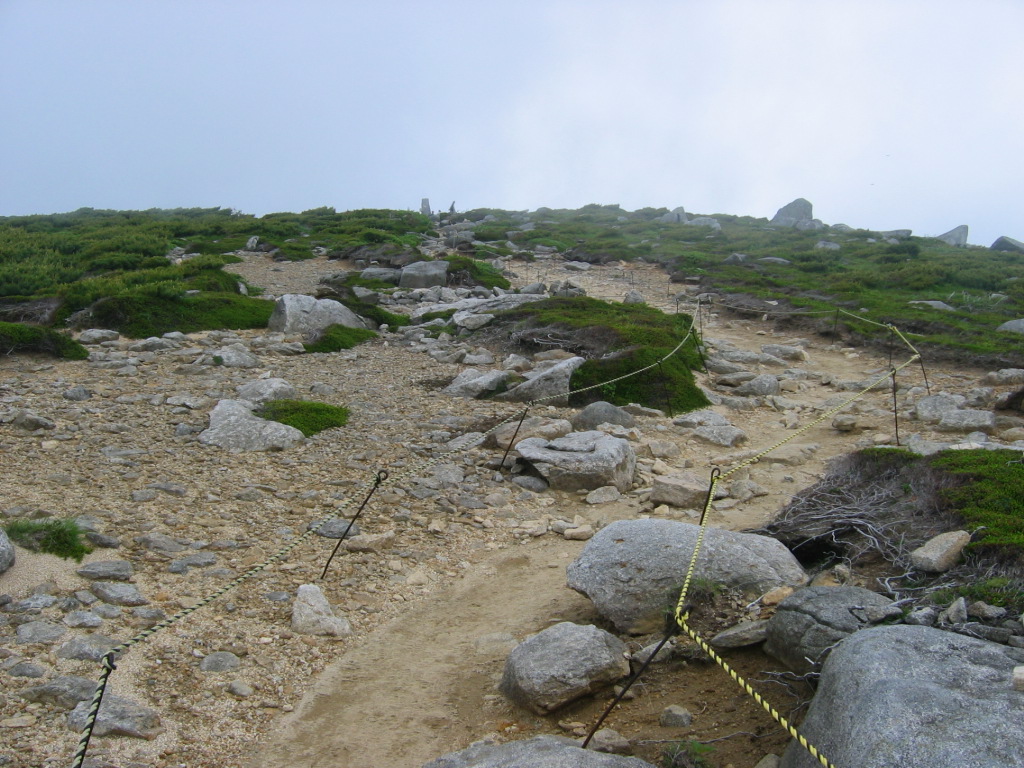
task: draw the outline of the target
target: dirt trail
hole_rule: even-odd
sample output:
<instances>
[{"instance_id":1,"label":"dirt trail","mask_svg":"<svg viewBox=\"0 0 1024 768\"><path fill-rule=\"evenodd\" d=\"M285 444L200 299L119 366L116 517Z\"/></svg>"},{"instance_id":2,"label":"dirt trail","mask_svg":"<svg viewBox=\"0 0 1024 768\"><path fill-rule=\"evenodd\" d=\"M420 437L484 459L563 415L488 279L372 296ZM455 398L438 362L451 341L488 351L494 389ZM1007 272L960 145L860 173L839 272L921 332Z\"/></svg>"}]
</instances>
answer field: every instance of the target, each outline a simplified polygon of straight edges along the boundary
<instances>
[{"instance_id":1,"label":"dirt trail","mask_svg":"<svg viewBox=\"0 0 1024 768\"><path fill-rule=\"evenodd\" d=\"M506 738L525 731L557 732L560 717L591 722L605 700L594 700L542 721L510 706L496 691L508 647L477 640L504 631L520 640L557 620L594 621L589 602L565 587L565 567L583 545L548 536L514 548L483 554L461 578L357 643L321 675L293 712L282 717L261 743L256 766L384 766L411 768L491 734ZM661 739L741 737L718 745L712 765L753 766L767 752L781 752L787 737L715 667L693 667L684 674L653 673L648 698L617 719L626 737L648 739L648 747L637 752L657 763ZM737 529L762 525L793 493L817 480L830 457L855 449L856 443L891 430L891 417L885 417L887 392L866 398L878 411L863 418L868 428L857 436L836 432L826 423L799 437L799 442L816 443L818 452L798 466L771 465L752 470L752 475L770 494L712 515L712 525ZM647 264L569 273L556 264L523 266L515 284L572 277L584 285L590 295L619 301L631 287L640 290L652 305L674 312L674 289L663 270ZM887 369L887 361L870 353L842 351L822 340L808 339L809 362L799 366L853 381ZM705 339L728 341L743 349L759 351L761 343L785 343L791 332L774 333L769 323L713 316L705 320ZM782 414L762 407L754 411L730 412L728 417L751 436L744 448L763 448L790 434L782 425ZM689 732L668 732L656 725L661 706L682 702L706 712ZM555 509L608 519L638 513L636 507L598 510L580 504L579 499L559 497ZM730 450L689 441L680 443L699 473ZM812 406L838 394L834 389L813 382L791 397ZM734 660L743 672L755 675L775 663L752 651ZM956 375L932 371L933 385L975 381L978 374ZM907 371L908 383L916 383L921 371Z\"/></svg>"},{"instance_id":2,"label":"dirt trail","mask_svg":"<svg viewBox=\"0 0 1024 768\"><path fill-rule=\"evenodd\" d=\"M418 766L452 749L453 744L467 744L499 728L500 703L495 699L495 670L500 670L509 647L493 634L510 633L520 640L526 631L537 631L556 619L581 621L594 618L588 600L564 588L564 568L580 544L551 538L528 547L492 554L475 563L471 570L441 593L367 636L363 642L324 672L293 713L283 718L261 748L255 764L258 768L275 766Z\"/></svg>"}]
</instances>

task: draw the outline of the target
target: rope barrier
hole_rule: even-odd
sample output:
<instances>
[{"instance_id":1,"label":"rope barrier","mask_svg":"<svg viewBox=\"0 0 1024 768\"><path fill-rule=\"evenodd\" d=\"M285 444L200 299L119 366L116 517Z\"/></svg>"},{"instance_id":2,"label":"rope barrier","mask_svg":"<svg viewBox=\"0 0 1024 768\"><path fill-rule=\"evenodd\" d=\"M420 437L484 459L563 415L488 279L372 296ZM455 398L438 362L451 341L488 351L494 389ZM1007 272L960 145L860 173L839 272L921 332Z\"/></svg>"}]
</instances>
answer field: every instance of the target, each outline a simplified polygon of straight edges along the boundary
<instances>
[{"instance_id":1,"label":"rope barrier","mask_svg":"<svg viewBox=\"0 0 1024 768\"><path fill-rule=\"evenodd\" d=\"M82 768L110 675L116 668L114 661L116 657L196 612L288 556L295 549L329 523L341 519L339 514L318 522L263 561L196 603L143 630L128 640L114 647L102 659L102 670L71 768ZM680 351L691 337L706 371L706 365L695 330L695 322L701 322L702 301L697 299L697 318L691 317L689 326L677 346L654 363L607 381L529 401L523 410L504 419L466 443L457 445L394 476L383 469L356 491L365 490L367 494L326 563L321 578L325 577L331 562L351 528L378 488L388 480L395 482L411 477L439 463L453 454L465 451L480 444L490 435L520 416L509 450L530 408L544 402L590 391L639 375L656 367L663 374L662 364ZM720 658L687 624L689 613L685 600L707 525L706 520L718 482L789 442L861 397L877 385L877 380L860 392L778 443L737 465L724 474L715 467L700 523L700 530L674 614L675 623L685 632L742 687L806 748L826 766L834 768L807 740ZM921 357L895 326L875 323L890 328L915 353L910 359L878 380L894 374ZM352 503L353 497L349 496L336 505L336 510L344 510ZM840 310L844 313L868 322L874 322ZM646 663L635 676L637 680L646 667ZM601 717L602 721L618 701ZM508 454L507 449L502 460L502 467ZM671 635L666 635L661 644L665 643Z\"/></svg>"},{"instance_id":2,"label":"rope barrier","mask_svg":"<svg viewBox=\"0 0 1024 768\"><path fill-rule=\"evenodd\" d=\"M337 514L311 526L302 534L291 541L265 560L198 602L143 630L128 640L116 646L104 657L103 669L71 768L82 768L110 674L115 669L113 659L156 634L186 618L284 558L328 523L341 519ZM453 454L465 451L483 442L488 436L517 417L513 414L476 436L474 440L456 446L409 468L404 472L392 478L387 471L380 471L358 490L366 490L367 496L353 517L326 564L321 579L325 576L332 559L357 518L379 486L388 480L396 481L411 477L439 463ZM676 347L654 363L610 380L564 393L559 393L530 401L522 412L520 427L529 409L540 403L597 389L641 374L661 364L679 351L694 332L693 317L682 339ZM340 501L336 509L344 509L352 503L351 496Z\"/></svg>"}]
</instances>

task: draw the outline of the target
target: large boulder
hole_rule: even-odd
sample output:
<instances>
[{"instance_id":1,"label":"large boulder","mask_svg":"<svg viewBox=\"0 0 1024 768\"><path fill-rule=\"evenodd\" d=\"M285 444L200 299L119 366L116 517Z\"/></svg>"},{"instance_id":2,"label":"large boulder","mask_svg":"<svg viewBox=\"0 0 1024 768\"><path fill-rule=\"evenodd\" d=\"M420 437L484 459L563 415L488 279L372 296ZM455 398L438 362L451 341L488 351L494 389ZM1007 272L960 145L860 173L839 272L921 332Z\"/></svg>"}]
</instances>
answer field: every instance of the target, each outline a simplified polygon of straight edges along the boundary
<instances>
[{"instance_id":1,"label":"large boulder","mask_svg":"<svg viewBox=\"0 0 1024 768\"><path fill-rule=\"evenodd\" d=\"M367 328L361 318L339 302L329 299L317 299L311 296L300 294L285 294L278 299L268 324L269 331L290 334L312 334L317 333L332 325L340 325L352 328Z\"/></svg>"},{"instance_id":2,"label":"large boulder","mask_svg":"<svg viewBox=\"0 0 1024 768\"><path fill-rule=\"evenodd\" d=\"M1011 683L1015 666L1024 664L1024 651L924 626L895 625L865 629L843 640L823 665L818 689L800 731L836 765L863 768L937 768L941 767L1006 768L1020 765L1024 696ZM811 768L821 763L793 741L781 760L781 768Z\"/></svg>"},{"instance_id":3,"label":"large boulder","mask_svg":"<svg viewBox=\"0 0 1024 768\"><path fill-rule=\"evenodd\" d=\"M1024 242L1005 236L1001 236L990 246L990 250L1014 253L1024 253Z\"/></svg>"},{"instance_id":4,"label":"large boulder","mask_svg":"<svg viewBox=\"0 0 1024 768\"><path fill-rule=\"evenodd\" d=\"M892 612L893 602L879 594L858 587L842 586L838 587L811 587L799 590L781 602L767 625L765 650L799 675L813 670L822 659L826 651L848 635L885 619L900 616L899 608Z\"/></svg>"},{"instance_id":5,"label":"large boulder","mask_svg":"<svg viewBox=\"0 0 1024 768\"><path fill-rule=\"evenodd\" d=\"M630 668L625 656L627 648L617 637L594 626L561 622L546 629L518 645L507 658L499 690L517 703L543 715L583 696L610 685L629 674Z\"/></svg>"},{"instance_id":6,"label":"large boulder","mask_svg":"<svg viewBox=\"0 0 1024 768\"><path fill-rule=\"evenodd\" d=\"M567 569L567 585L590 598L601 615L613 622L617 629L636 634L655 631L663 626L665 609L674 606L696 544L700 527L693 524L656 519L614 521L589 540L582 553ZM696 565L695 576L757 596L777 586L799 586L806 582L806 574L794 557L780 542L764 536L707 528Z\"/></svg>"},{"instance_id":7,"label":"large boulder","mask_svg":"<svg viewBox=\"0 0 1024 768\"><path fill-rule=\"evenodd\" d=\"M522 459L542 475L553 489L566 491L591 490L606 486L614 486L621 492L631 490L636 464L636 455L629 442L598 431L574 432L551 441L540 438L529 438L518 443L516 449Z\"/></svg>"},{"instance_id":8,"label":"large boulder","mask_svg":"<svg viewBox=\"0 0 1024 768\"><path fill-rule=\"evenodd\" d=\"M557 362L549 367L524 373L528 380L494 398L494 399L516 402L542 402L548 405L568 405L571 375L586 361L581 357L572 357Z\"/></svg>"},{"instance_id":9,"label":"large boulder","mask_svg":"<svg viewBox=\"0 0 1024 768\"><path fill-rule=\"evenodd\" d=\"M947 232L936 236L936 238L952 246L958 247L962 247L967 244L968 232L968 225L960 225Z\"/></svg>"},{"instance_id":10,"label":"large boulder","mask_svg":"<svg viewBox=\"0 0 1024 768\"><path fill-rule=\"evenodd\" d=\"M809 221L813 219L813 207L811 203L803 198L799 198L780 208L770 222L771 226L794 227L800 222Z\"/></svg>"},{"instance_id":11,"label":"large boulder","mask_svg":"<svg viewBox=\"0 0 1024 768\"><path fill-rule=\"evenodd\" d=\"M96 718L93 735L98 737L107 736L123 736L147 739L154 739L163 732L158 713L154 710L139 704L133 700L108 693L104 697ZM91 705L91 700L83 700L68 714L67 721L69 728L76 731L84 730Z\"/></svg>"},{"instance_id":12,"label":"large boulder","mask_svg":"<svg viewBox=\"0 0 1024 768\"><path fill-rule=\"evenodd\" d=\"M407 290L422 289L446 285L449 262L442 260L436 261L423 261L410 264L402 268L399 284L399 288Z\"/></svg>"},{"instance_id":13,"label":"large boulder","mask_svg":"<svg viewBox=\"0 0 1024 768\"><path fill-rule=\"evenodd\" d=\"M638 758L604 753L582 749L569 739L550 736L538 736L530 739L499 744L478 742L463 750L443 756L425 764L423 768L646 768L656 768L651 764Z\"/></svg>"},{"instance_id":14,"label":"large boulder","mask_svg":"<svg viewBox=\"0 0 1024 768\"><path fill-rule=\"evenodd\" d=\"M14 565L15 559L15 549L4 530L0 527L0 574L2 574Z\"/></svg>"},{"instance_id":15,"label":"large boulder","mask_svg":"<svg viewBox=\"0 0 1024 768\"><path fill-rule=\"evenodd\" d=\"M253 413L253 403L241 400L221 400L210 413L210 427L201 433L198 438L201 443L220 447L233 452L252 451L282 450L292 447L301 441L304 437L301 431L291 426L260 418Z\"/></svg>"}]
</instances>

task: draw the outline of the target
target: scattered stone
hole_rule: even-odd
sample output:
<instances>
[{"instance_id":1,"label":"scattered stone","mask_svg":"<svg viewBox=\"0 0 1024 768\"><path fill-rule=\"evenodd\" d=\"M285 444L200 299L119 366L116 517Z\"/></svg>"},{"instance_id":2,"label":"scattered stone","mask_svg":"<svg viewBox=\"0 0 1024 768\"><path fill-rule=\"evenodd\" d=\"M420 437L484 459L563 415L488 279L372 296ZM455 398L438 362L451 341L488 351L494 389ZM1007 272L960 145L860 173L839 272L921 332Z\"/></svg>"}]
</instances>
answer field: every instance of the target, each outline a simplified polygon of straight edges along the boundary
<instances>
[{"instance_id":1,"label":"scattered stone","mask_svg":"<svg viewBox=\"0 0 1024 768\"><path fill-rule=\"evenodd\" d=\"M1024 253L1024 242L1007 236L1001 236L990 246L990 250L1014 253Z\"/></svg>"},{"instance_id":2,"label":"scattered stone","mask_svg":"<svg viewBox=\"0 0 1024 768\"><path fill-rule=\"evenodd\" d=\"M95 561L76 570L77 574L89 580L108 581L129 581L135 573L131 562L124 560L114 560L112 561Z\"/></svg>"},{"instance_id":3,"label":"scattered stone","mask_svg":"<svg viewBox=\"0 0 1024 768\"><path fill-rule=\"evenodd\" d=\"M41 703L64 710L73 710L79 701L90 700L96 691L96 681L87 678L70 675L64 675L52 679L40 685L35 685L22 691L18 695L26 700Z\"/></svg>"},{"instance_id":4,"label":"scattered stone","mask_svg":"<svg viewBox=\"0 0 1024 768\"><path fill-rule=\"evenodd\" d=\"M174 560L168 567L169 573L185 574L192 568L203 568L215 565L217 561L216 555L211 552L199 552Z\"/></svg>"},{"instance_id":5,"label":"scattered stone","mask_svg":"<svg viewBox=\"0 0 1024 768\"><path fill-rule=\"evenodd\" d=\"M238 398L257 404L261 404L271 400L290 399L297 399L298 393L294 386L284 379L280 378L270 378L253 381L237 387Z\"/></svg>"},{"instance_id":6,"label":"scattered stone","mask_svg":"<svg viewBox=\"0 0 1024 768\"><path fill-rule=\"evenodd\" d=\"M693 717L691 712L685 707L678 705L668 705L661 713L659 717L659 723L662 727L687 728L692 724Z\"/></svg>"},{"instance_id":7,"label":"scattered stone","mask_svg":"<svg viewBox=\"0 0 1024 768\"><path fill-rule=\"evenodd\" d=\"M218 673L223 672L232 671L240 667L241 661L237 655L228 651L219 651L206 655L201 661L199 667L201 671Z\"/></svg>"},{"instance_id":8,"label":"scattered stone","mask_svg":"<svg viewBox=\"0 0 1024 768\"><path fill-rule=\"evenodd\" d=\"M621 499L621 492L614 486L604 486L591 491L585 498L586 503L591 504L600 504L613 502Z\"/></svg>"},{"instance_id":9,"label":"scattered stone","mask_svg":"<svg viewBox=\"0 0 1024 768\"><path fill-rule=\"evenodd\" d=\"M508 657L499 690L514 701L542 715L617 681L629 673L629 665L625 658L626 646L612 635L594 626L582 626L567 622L561 622L546 629L517 646Z\"/></svg>"},{"instance_id":10,"label":"scattered stone","mask_svg":"<svg viewBox=\"0 0 1024 768\"><path fill-rule=\"evenodd\" d=\"M0 528L0 574L2 574L11 568L15 562L16 555L14 546L3 529L4 528Z\"/></svg>"},{"instance_id":11,"label":"scattered stone","mask_svg":"<svg viewBox=\"0 0 1024 768\"><path fill-rule=\"evenodd\" d=\"M100 660L112 650L119 642L102 634L88 634L75 637L60 646L55 654L60 658L91 661L95 662Z\"/></svg>"},{"instance_id":12,"label":"scattered stone","mask_svg":"<svg viewBox=\"0 0 1024 768\"><path fill-rule=\"evenodd\" d=\"M710 645L719 649L728 649L746 647L763 642L767 635L767 620L754 620L752 621L743 621L715 635L710 641Z\"/></svg>"},{"instance_id":13,"label":"scattered stone","mask_svg":"<svg viewBox=\"0 0 1024 768\"><path fill-rule=\"evenodd\" d=\"M96 719L93 735L98 737L109 736L124 736L147 739L154 739L163 732L158 714L153 710L139 704L130 699L107 693L104 697ZM80 731L84 729L91 701L81 701L68 716L68 725L71 730Z\"/></svg>"},{"instance_id":14,"label":"scattered stone","mask_svg":"<svg viewBox=\"0 0 1024 768\"><path fill-rule=\"evenodd\" d=\"M634 427L636 423L635 418L625 410L605 401L597 401L589 404L572 417L571 422L574 431L581 432L597 429L599 425L607 423L619 425L629 428Z\"/></svg>"},{"instance_id":15,"label":"scattered stone","mask_svg":"<svg viewBox=\"0 0 1024 768\"><path fill-rule=\"evenodd\" d=\"M944 233L936 236L936 238L954 247L966 247L969 229L967 225L959 225Z\"/></svg>"},{"instance_id":16,"label":"scattered stone","mask_svg":"<svg viewBox=\"0 0 1024 768\"><path fill-rule=\"evenodd\" d=\"M92 397L92 393L83 386L79 385L69 389L62 393L62 397L67 400L77 402L85 401Z\"/></svg>"},{"instance_id":17,"label":"scattered stone","mask_svg":"<svg viewBox=\"0 0 1024 768\"><path fill-rule=\"evenodd\" d=\"M226 691L230 694L239 698L247 698L251 696L255 693L255 689L250 685L243 681L235 680L228 684Z\"/></svg>"},{"instance_id":18,"label":"scattered stone","mask_svg":"<svg viewBox=\"0 0 1024 768\"><path fill-rule=\"evenodd\" d=\"M601 753L624 755L632 754L632 746L628 739L612 729L607 728L603 728L595 732L588 746L589 748Z\"/></svg>"},{"instance_id":19,"label":"scattered stone","mask_svg":"<svg viewBox=\"0 0 1024 768\"><path fill-rule=\"evenodd\" d=\"M141 594L136 586L132 584L98 581L94 581L90 586L90 591L104 602L114 605L127 606L135 606L146 605L150 602Z\"/></svg>"},{"instance_id":20,"label":"scattered stone","mask_svg":"<svg viewBox=\"0 0 1024 768\"><path fill-rule=\"evenodd\" d=\"M939 624L962 624L966 622L969 617L965 598L961 597L956 599L943 611L939 614L938 621Z\"/></svg>"},{"instance_id":21,"label":"scattered stone","mask_svg":"<svg viewBox=\"0 0 1024 768\"><path fill-rule=\"evenodd\" d=\"M65 634L66 629L59 625L43 620L37 620L18 625L16 629L16 642L20 644L38 643L43 644L53 644Z\"/></svg>"},{"instance_id":22,"label":"scattered stone","mask_svg":"<svg viewBox=\"0 0 1024 768\"><path fill-rule=\"evenodd\" d=\"M919 570L931 573L942 573L951 569L958 561L963 550L970 541L971 537L967 531L953 531L941 534L931 539L923 545L910 553L910 560L912 565Z\"/></svg>"},{"instance_id":23,"label":"scattered stone","mask_svg":"<svg viewBox=\"0 0 1024 768\"><path fill-rule=\"evenodd\" d=\"M318 586L309 584L299 586L293 607L291 625L293 631L306 635L346 636L352 633L351 625L346 618L336 615Z\"/></svg>"}]
</instances>

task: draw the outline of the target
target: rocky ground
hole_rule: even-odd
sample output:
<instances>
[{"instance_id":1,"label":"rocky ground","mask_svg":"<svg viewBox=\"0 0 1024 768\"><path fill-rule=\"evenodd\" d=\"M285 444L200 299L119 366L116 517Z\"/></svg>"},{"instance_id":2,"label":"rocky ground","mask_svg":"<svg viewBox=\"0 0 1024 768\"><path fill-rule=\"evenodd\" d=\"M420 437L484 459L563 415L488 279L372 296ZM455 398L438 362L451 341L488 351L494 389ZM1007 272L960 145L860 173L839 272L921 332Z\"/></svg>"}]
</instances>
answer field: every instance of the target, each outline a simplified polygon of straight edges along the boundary
<instances>
[{"instance_id":1,"label":"rocky ground","mask_svg":"<svg viewBox=\"0 0 1024 768\"><path fill-rule=\"evenodd\" d=\"M615 502L588 505L581 494L527 492L485 465L500 456L492 448L448 451L459 434L486 429L516 412L515 406L449 398L438 391L461 367L440 363L391 334L344 354L286 356L269 350L286 339L250 332L193 334L164 349L146 349L126 340L108 342L90 363L21 356L0 359L0 415L26 409L45 420L28 428L0 420L1 512L5 518L81 515L99 546L84 562L130 560L142 605L100 603L75 564L18 550L16 566L0 577L0 664L0 766L70 764L79 736L67 723L67 706L51 697L29 703L18 692L58 676L97 677L96 653L67 643L76 637L101 635L119 642L217 590L303 533L310 521L353 512L380 469L390 474L359 520L364 534L395 533L367 552L340 552L325 580L319 576L336 541L312 536L283 559L193 615L135 647L119 662L108 691L154 710L147 738L95 737L89 754L97 766L416 765L489 734L571 732L594 718L605 698L544 720L512 708L495 690L505 656L513 643L557 620L594 620L588 601L564 587L564 568L583 546L551 531L557 520L596 527L626 516L686 514L649 503L650 480L661 470L652 457L641 461L641 485ZM887 358L774 333L770 323L711 315L703 319L708 344L757 351L766 343L799 344L809 357L799 365L814 374L785 393L788 406L723 411L750 439L733 450L703 443L667 418L640 417L641 436L676 442L682 451L665 463L703 473L735 462L747 449L769 447L815 417L845 383L887 371ZM609 725L637 742L637 752L655 760L664 740L721 738L713 757L720 765L753 766L765 753L779 752L787 739L719 670L698 663L654 673ZM231 454L196 440L214 403L261 376L286 378L306 397L351 408L349 426L325 432L283 452ZM736 529L761 525L796 491L816 481L829 458L861 445L893 442L890 395L882 391L858 404L856 430L840 432L826 422L747 473L763 495L717 502L711 524ZM654 267L598 268L571 274L591 295L619 300L630 288L673 312L675 287ZM340 265L320 260L280 265L255 255L232 269L271 294L314 292L318 277ZM320 638L291 629L291 597L301 584L318 584L354 633ZM237 341L259 357L255 369L195 364L206 354ZM929 369L933 389L969 393L984 372ZM517 285L570 276L558 262L518 265ZM690 730L659 727L658 712L671 703L686 705L697 716ZM754 615L728 596L702 619L708 632L734 615ZM757 677L769 661L753 651L734 655L741 671ZM912 423L901 425L901 435L950 440ZM903 387L923 383L916 367L900 375ZM30 636L17 631L33 621L47 624Z\"/></svg>"}]
</instances>

